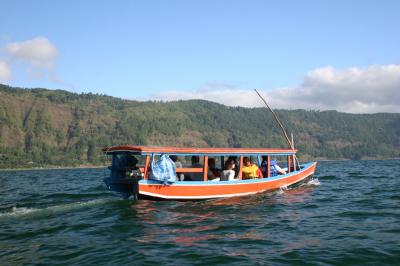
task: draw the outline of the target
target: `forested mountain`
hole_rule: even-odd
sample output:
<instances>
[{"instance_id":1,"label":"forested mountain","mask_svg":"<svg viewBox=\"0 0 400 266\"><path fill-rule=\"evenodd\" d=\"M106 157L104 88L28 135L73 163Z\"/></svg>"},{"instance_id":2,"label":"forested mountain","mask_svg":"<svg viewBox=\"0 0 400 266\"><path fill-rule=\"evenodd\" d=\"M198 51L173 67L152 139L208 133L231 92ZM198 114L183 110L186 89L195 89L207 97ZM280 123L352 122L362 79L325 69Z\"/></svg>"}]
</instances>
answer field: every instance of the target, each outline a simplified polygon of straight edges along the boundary
<instances>
[{"instance_id":1,"label":"forested mountain","mask_svg":"<svg viewBox=\"0 0 400 266\"><path fill-rule=\"evenodd\" d=\"M264 108L229 107L208 101L196 100L168 102L144 102L125 100L103 95L91 94L77 94L59 90L15 88L0 84L0 168L44 166L71 166L84 164L99 165L102 160L101 147L118 144L219 147L288 147L271 114ZM400 156L400 114L350 114L333 111L277 110L277 113L289 132L293 132L301 161L312 158L327 159L391 158Z\"/></svg>"}]
</instances>

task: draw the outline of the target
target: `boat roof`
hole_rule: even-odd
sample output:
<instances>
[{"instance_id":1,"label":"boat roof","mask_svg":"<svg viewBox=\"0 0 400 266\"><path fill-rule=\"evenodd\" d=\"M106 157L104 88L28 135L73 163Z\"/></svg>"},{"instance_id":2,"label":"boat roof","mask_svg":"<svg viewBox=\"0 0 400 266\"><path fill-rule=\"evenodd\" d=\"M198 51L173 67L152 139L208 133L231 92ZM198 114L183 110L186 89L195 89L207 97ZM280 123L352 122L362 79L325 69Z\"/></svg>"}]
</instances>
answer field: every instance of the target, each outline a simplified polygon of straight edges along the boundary
<instances>
[{"instance_id":1,"label":"boat roof","mask_svg":"<svg viewBox=\"0 0 400 266\"><path fill-rule=\"evenodd\" d=\"M118 146L114 146L105 148L103 150L106 154L120 152L127 152L144 155L158 155L162 154L177 155L293 155L298 151L295 149L282 149L260 148L202 148L180 147L165 147L143 146L123 145Z\"/></svg>"}]
</instances>

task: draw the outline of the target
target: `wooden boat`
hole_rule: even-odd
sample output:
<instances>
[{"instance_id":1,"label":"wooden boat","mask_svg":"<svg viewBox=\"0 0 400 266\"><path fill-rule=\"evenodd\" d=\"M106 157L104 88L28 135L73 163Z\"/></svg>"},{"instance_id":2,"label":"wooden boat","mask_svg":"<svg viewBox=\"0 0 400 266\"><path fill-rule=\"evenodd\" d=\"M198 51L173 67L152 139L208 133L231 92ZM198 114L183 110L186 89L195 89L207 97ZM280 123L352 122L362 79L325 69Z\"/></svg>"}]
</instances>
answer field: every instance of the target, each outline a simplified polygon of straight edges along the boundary
<instances>
[{"instance_id":1,"label":"wooden boat","mask_svg":"<svg viewBox=\"0 0 400 266\"><path fill-rule=\"evenodd\" d=\"M104 154L112 156L111 175L105 181L108 189L122 193L125 198L132 196L138 199L175 200L200 200L248 195L294 186L312 177L316 168L317 162L301 164L297 161L296 154L297 150L293 149L242 148L190 148L135 146L125 145L127 146L114 146L103 149ZM177 181L167 184L150 179L151 162L163 154L178 156L183 161L194 156L199 156L203 162L201 167L188 166L176 168L176 174L183 174L187 176L195 174L202 176L202 181ZM235 156L239 162L235 181L209 181L208 159L213 158L219 160L222 169L223 162L230 156ZM243 157L249 157L260 166L262 157L267 158L266 162L267 168L266 174L261 178L243 179ZM286 163L286 174L272 176L270 170L272 158ZM133 157L139 162L135 167L125 163Z\"/></svg>"}]
</instances>

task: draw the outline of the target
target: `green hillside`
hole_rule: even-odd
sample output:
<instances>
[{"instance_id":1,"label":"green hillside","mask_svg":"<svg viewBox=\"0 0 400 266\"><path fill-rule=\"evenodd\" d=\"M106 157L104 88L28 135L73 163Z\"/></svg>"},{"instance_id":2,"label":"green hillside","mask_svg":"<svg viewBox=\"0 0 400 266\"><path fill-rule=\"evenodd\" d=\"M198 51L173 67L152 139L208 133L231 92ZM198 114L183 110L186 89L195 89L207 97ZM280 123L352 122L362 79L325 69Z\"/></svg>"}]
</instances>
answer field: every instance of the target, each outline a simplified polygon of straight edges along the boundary
<instances>
[{"instance_id":1,"label":"green hillside","mask_svg":"<svg viewBox=\"0 0 400 266\"><path fill-rule=\"evenodd\" d=\"M59 90L13 88L0 84L0 168L47 166L101 165L102 156L101 147L119 144L134 144L205 147L288 147L271 115L265 108L253 108L229 107L216 103L200 100L179 101L166 103L160 102L144 102L125 100L103 95L91 94L77 94ZM392 158L400 155L400 114L350 114L333 111L277 110L277 114L284 123L289 133L293 132L301 161L313 158L328 159Z\"/></svg>"}]
</instances>

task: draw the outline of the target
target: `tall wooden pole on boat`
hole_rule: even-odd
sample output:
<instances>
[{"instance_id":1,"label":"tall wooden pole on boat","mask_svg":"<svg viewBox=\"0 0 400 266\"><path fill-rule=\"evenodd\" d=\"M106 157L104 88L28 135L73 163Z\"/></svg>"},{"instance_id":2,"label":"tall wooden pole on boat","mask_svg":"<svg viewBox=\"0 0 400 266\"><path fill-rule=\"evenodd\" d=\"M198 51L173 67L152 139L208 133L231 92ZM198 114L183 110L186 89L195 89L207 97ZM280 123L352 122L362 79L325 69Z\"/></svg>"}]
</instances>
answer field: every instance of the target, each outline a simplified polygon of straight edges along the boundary
<instances>
[{"instance_id":1,"label":"tall wooden pole on boat","mask_svg":"<svg viewBox=\"0 0 400 266\"><path fill-rule=\"evenodd\" d=\"M294 147L292 143L289 139L285 129L284 128L282 124L275 113L271 108L266 101L260 94L256 89L254 89L255 91L261 99L265 104L269 110L270 110L274 117L281 129L291 149L294 149Z\"/></svg>"},{"instance_id":2,"label":"tall wooden pole on boat","mask_svg":"<svg viewBox=\"0 0 400 266\"><path fill-rule=\"evenodd\" d=\"M298 159L295 158L297 157L294 153L293 157L293 161L294 169L296 169L296 162L299 170L300 168L300 163ZM291 140L292 146L293 148L291 149L294 149L294 145L295 147L294 142L293 134L291 131Z\"/></svg>"}]
</instances>

